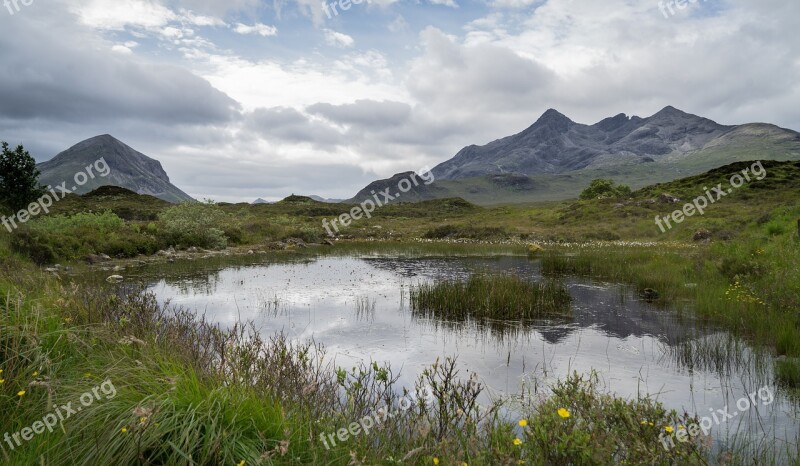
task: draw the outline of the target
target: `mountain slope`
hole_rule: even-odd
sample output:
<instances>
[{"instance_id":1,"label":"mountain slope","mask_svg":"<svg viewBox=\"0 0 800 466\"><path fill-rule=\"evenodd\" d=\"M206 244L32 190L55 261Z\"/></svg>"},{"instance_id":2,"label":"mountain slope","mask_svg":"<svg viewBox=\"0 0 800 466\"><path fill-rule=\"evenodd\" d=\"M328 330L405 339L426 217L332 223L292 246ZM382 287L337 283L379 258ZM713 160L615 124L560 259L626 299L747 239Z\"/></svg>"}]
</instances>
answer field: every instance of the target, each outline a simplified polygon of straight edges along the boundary
<instances>
[{"instance_id":1,"label":"mountain slope","mask_svg":"<svg viewBox=\"0 0 800 466\"><path fill-rule=\"evenodd\" d=\"M704 148L739 127L720 125L708 119L686 113L669 106L649 118L631 117L621 114L590 125L576 123L555 110L548 110L531 126L518 134L494 141L484 146L469 146L461 150L454 158L435 167L433 172L437 179L459 179L492 174L519 173L528 175L554 173L634 163L649 163L666 159L675 160L685 157Z\"/></svg>"},{"instance_id":2,"label":"mountain slope","mask_svg":"<svg viewBox=\"0 0 800 466\"><path fill-rule=\"evenodd\" d=\"M698 174L733 162L759 159L766 160L800 160L800 133L763 123L728 126L668 106L649 118L620 114L590 125L576 123L555 110L548 110L531 126L518 134L497 140L483 146L470 145L458 152L456 156L432 169L436 182L416 197L423 199L459 197L480 205L558 200L576 197L594 178L609 178L635 188ZM391 180L381 180L373 185L392 185Z\"/></svg>"},{"instance_id":3,"label":"mountain slope","mask_svg":"<svg viewBox=\"0 0 800 466\"><path fill-rule=\"evenodd\" d=\"M110 135L102 135L85 140L62 152L49 161L39 164L37 168L41 171L40 184L57 186L66 181L69 189L76 173L85 172L86 167L103 158L111 169L107 177L96 176L74 192L78 194L85 194L99 187L108 185L122 187L140 194L150 195L174 203L193 200L190 196L171 184L170 179L159 162L133 149Z\"/></svg>"}]
</instances>

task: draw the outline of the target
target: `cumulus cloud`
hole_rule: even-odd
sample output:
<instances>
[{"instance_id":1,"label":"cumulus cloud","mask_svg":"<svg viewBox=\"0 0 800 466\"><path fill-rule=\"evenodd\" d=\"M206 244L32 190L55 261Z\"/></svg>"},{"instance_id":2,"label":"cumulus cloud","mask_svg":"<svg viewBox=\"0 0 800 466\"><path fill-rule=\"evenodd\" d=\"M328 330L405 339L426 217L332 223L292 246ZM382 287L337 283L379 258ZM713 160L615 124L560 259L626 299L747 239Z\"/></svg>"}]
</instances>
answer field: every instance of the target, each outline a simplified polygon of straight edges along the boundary
<instances>
[{"instance_id":1,"label":"cumulus cloud","mask_svg":"<svg viewBox=\"0 0 800 466\"><path fill-rule=\"evenodd\" d=\"M346 34L335 31L329 29L325 29L324 32L325 42L329 45L337 47L352 47L355 43L354 39Z\"/></svg>"},{"instance_id":2,"label":"cumulus cloud","mask_svg":"<svg viewBox=\"0 0 800 466\"><path fill-rule=\"evenodd\" d=\"M251 26L246 25L241 23L237 23L234 28L235 32L242 35L255 34L265 37L278 35L277 34L278 31L276 27L266 25L261 23L257 23Z\"/></svg>"}]
</instances>

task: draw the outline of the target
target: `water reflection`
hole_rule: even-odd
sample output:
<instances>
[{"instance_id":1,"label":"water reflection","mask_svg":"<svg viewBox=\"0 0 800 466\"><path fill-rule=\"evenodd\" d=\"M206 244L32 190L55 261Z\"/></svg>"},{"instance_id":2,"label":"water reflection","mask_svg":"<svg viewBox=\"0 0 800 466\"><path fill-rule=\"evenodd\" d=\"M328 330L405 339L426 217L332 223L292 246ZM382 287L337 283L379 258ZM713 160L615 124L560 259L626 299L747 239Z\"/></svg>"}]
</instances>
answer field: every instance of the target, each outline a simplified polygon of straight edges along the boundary
<instances>
[{"instance_id":1,"label":"water reflection","mask_svg":"<svg viewBox=\"0 0 800 466\"><path fill-rule=\"evenodd\" d=\"M796 438L798 427L795 408L771 385L772 369L769 360L726 332L699 324L693 319L645 302L627 286L565 276L564 281L573 299L571 319L513 323L461 321L455 322L415 317L408 307L408 292L411 285L443 278L466 278L472 273L490 271L510 273L533 280L542 280L539 264L524 257L504 256L480 257L392 257L376 256L281 258L252 257L175 263L156 268L131 269L127 273L128 280L141 280L163 301L190 308L225 326L240 320L252 320L267 336L281 330L300 340L312 339L325 345L338 365L347 367L360 360L387 362L402 373L400 382L411 386L419 371L437 359L457 355L465 377L476 371L492 394L516 394L525 383L540 386L573 372L598 371L608 389L623 397L654 394L669 408L703 415L768 384L779 395L774 404L736 420L742 432L770 432L781 438Z\"/></svg>"}]
</instances>

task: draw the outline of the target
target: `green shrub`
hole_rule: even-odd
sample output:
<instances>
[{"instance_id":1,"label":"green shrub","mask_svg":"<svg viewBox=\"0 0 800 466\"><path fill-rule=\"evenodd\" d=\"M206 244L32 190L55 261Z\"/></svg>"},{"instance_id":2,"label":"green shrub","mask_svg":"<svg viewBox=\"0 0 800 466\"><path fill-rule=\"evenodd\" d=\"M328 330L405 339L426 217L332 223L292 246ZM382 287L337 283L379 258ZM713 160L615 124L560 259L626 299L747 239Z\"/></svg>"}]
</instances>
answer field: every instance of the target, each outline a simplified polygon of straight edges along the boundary
<instances>
[{"instance_id":1,"label":"green shrub","mask_svg":"<svg viewBox=\"0 0 800 466\"><path fill-rule=\"evenodd\" d=\"M580 199L584 200L613 198L626 197L631 195L632 191L630 187L623 185L616 185L612 180L602 179L595 179L590 184L580 195Z\"/></svg>"},{"instance_id":2,"label":"green shrub","mask_svg":"<svg viewBox=\"0 0 800 466\"><path fill-rule=\"evenodd\" d=\"M26 255L39 264L49 264L59 261L68 261L78 259L88 255L104 253L116 257L131 257L141 254L151 254L159 248L155 236L140 233L138 225L128 224L112 212L101 213L81 213L69 216L63 215L53 215L39 218L29 222L18 229L11 238L11 245L13 249Z\"/></svg>"},{"instance_id":3,"label":"green shrub","mask_svg":"<svg viewBox=\"0 0 800 466\"><path fill-rule=\"evenodd\" d=\"M423 235L423 238L430 239L443 239L448 238L455 239L459 239L463 238L468 239L482 240L494 238L504 238L508 235L507 231L501 228L493 227L485 227L463 226L449 224L445 224L429 230Z\"/></svg>"},{"instance_id":4,"label":"green shrub","mask_svg":"<svg viewBox=\"0 0 800 466\"><path fill-rule=\"evenodd\" d=\"M238 227L237 223L233 217L226 213L218 206L209 202L204 203L185 203L174 206L161 213L160 218L163 227L159 233L166 243L180 247L189 247L193 246L214 249L223 249L227 247L229 237L225 235L227 231L233 233Z\"/></svg>"}]
</instances>

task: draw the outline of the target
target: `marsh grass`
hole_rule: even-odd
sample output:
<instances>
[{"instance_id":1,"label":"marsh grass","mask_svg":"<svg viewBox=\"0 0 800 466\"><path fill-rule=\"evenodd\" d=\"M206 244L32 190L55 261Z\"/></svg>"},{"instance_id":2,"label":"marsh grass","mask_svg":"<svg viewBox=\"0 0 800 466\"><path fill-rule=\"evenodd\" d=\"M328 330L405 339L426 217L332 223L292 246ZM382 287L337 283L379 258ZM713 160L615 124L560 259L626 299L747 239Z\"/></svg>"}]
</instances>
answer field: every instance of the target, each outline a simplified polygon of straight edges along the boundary
<instances>
[{"instance_id":1,"label":"marsh grass","mask_svg":"<svg viewBox=\"0 0 800 466\"><path fill-rule=\"evenodd\" d=\"M158 304L154 297L131 289L66 285L10 254L0 238L0 292L0 367L4 381L0 386L0 432L17 432L49 412L53 403L75 402L79 396L105 380L113 381L118 395L95 403L51 433L45 432L12 451L0 441L0 461L9 465L54 464L313 464L344 465L377 464L432 464L435 457L442 464L573 464L692 464L691 454L706 458L704 450L681 446L665 454L657 445L660 426L672 424L678 419L652 400L626 401L602 393L597 386L570 380L532 408L526 418L532 434L521 432L516 419L500 415L504 400L494 400L487 406L477 406L484 387L476 378L463 376L455 359L438 361L423 370L412 388L397 385L398 377L387 364L360 363L348 369L337 367L325 354L325 348L312 342L293 342L281 333L265 339L252 325L240 324L225 330L183 310ZM371 431L325 449L318 436L336 432L382 408L397 414ZM402 396L416 400L408 410L399 409ZM643 429L637 422L648 418L656 427ZM564 419L557 413L560 408L570 409L571 417Z\"/></svg>"},{"instance_id":2,"label":"marsh grass","mask_svg":"<svg viewBox=\"0 0 800 466\"><path fill-rule=\"evenodd\" d=\"M480 321L490 320L516 321L537 319L545 317L564 317L570 314L571 297L563 284L551 281L539 282L530 282L513 275L495 275L475 274L464 280L446 280L412 286L410 293L411 310L417 315L445 320L458 321L468 318Z\"/></svg>"}]
</instances>

